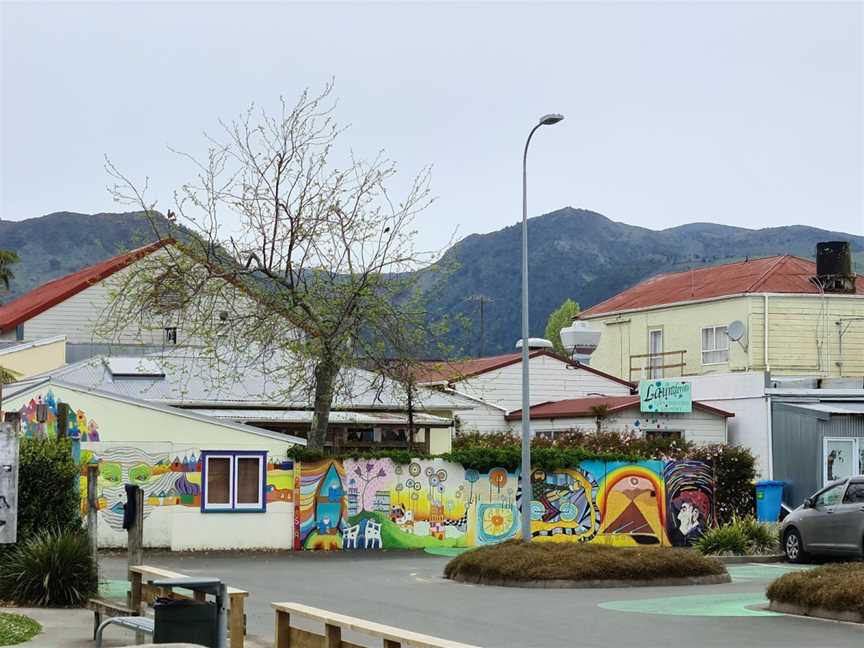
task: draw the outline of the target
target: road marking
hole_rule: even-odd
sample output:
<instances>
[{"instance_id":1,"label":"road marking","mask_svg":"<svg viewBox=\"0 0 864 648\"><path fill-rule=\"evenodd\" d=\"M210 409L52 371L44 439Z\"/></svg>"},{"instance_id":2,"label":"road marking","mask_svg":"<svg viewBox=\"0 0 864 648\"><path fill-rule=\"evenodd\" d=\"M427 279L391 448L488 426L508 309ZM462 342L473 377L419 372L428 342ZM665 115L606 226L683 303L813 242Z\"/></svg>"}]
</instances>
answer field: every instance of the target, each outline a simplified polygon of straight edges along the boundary
<instances>
[{"instance_id":1,"label":"road marking","mask_svg":"<svg viewBox=\"0 0 864 648\"><path fill-rule=\"evenodd\" d=\"M646 614L684 616L735 617L768 616L782 616L782 614L767 610L752 609L753 606L767 605L768 601L762 594L748 593L696 595L642 599L633 599L605 602L598 604L602 609Z\"/></svg>"}]
</instances>

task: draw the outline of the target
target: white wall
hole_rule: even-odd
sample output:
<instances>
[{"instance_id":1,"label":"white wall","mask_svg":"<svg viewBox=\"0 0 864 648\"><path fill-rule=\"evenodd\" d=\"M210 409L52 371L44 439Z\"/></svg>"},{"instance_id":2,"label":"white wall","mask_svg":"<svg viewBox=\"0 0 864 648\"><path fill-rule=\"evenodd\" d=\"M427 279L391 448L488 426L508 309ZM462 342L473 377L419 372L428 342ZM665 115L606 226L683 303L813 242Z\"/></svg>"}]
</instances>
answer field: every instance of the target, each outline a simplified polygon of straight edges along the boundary
<instances>
[{"instance_id":1,"label":"white wall","mask_svg":"<svg viewBox=\"0 0 864 648\"><path fill-rule=\"evenodd\" d=\"M603 423L603 430L607 431L640 433L649 430L683 431L685 440L698 445L725 443L727 438L726 419L716 414L696 409L689 413L670 413L654 415L639 412L639 405L613 413L606 417ZM551 419L532 419L531 424L532 432L547 431L561 431L576 429L589 433L597 430L594 416ZM519 421L510 421L512 432L518 432L521 424Z\"/></svg>"},{"instance_id":2,"label":"white wall","mask_svg":"<svg viewBox=\"0 0 864 648\"><path fill-rule=\"evenodd\" d=\"M765 392L765 374L761 372L742 372L686 377L681 379L691 383L693 399L736 414L728 422L728 442L733 445L749 448L756 458L760 478L768 478L770 474L770 454L768 398Z\"/></svg>"},{"instance_id":3,"label":"white wall","mask_svg":"<svg viewBox=\"0 0 864 648\"><path fill-rule=\"evenodd\" d=\"M584 369L575 367L550 356L540 355L530 359L530 401L532 405L544 402L584 397L590 394L609 395L629 395L630 390L627 386ZM509 411L521 408L522 388L522 366L520 361L502 368L462 380L456 384L456 389L461 392L499 406Z\"/></svg>"}]
</instances>

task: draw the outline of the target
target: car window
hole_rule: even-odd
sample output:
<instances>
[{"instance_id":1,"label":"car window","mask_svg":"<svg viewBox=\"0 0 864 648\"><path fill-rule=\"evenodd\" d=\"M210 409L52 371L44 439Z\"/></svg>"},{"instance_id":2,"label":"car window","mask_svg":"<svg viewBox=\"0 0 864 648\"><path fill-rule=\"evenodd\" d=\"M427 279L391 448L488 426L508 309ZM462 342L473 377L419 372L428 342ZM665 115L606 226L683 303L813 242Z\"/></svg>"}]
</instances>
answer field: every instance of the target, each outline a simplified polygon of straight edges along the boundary
<instances>
[{"instance_id":1,"label":"car window","mask_svg":"<svg viewBox=\"0 0 864 648\"><path fill-rule=\"evenodd\" d=\"M850 483L843 500L844 503L864 503L864 481L859 483Z\"/></svg>"},{"instance_id":2,"label":"car window","mask_svg":"<svg viewBox=\"0 0 864 648\"><path fill-rule=\"evenodd\" d=\"M818 508L826 507L835 505L839 503L844 491L845 486L845 482L836 485L824 491L817 496L815 500L815 506Z\"/></svg>"}]
</instances>

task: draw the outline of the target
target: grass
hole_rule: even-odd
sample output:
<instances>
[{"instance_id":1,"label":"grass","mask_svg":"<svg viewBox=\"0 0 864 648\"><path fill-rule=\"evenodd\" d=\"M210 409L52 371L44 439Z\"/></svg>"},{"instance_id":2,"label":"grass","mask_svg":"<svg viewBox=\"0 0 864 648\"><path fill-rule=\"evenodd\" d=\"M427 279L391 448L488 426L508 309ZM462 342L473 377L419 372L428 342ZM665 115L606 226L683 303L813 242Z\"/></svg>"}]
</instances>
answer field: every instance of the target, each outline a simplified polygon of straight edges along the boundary
<instances>
[{"instance_id":1,"label":"grass","mask_svg":"<svg viewBox=\"0 0 864 648\"><path fill-rule=\"evenodd\" d=\"M799 605L809 608L821 608L837 611L851 611L864 614L864 563L828 564L812 569L787 574L774 581L767 590L768 600Z\"/></svg>"},{"instance_id":2,"label":"grass","mask_svg":"<svg viewBox=\"0 0 864 648\"><path fill-rule=\"evenodd\" d=\"M17 614L7 613L0 613L0 646L8 646L21 643L30 639L40 632L42 628L38 622L26 616Z\"/></svg>"},{"instance_id":3,"label":"grass","mask_svg":"<svg viewBox=\"0 0 864 648\"><path fill-rule=\"evenodd\" d=\"M363 512L348 519L349 524L355 524L364 518L371 518L382 524L381 534L383 546L388 549L415 549L438 548L457 548L465 545L464 538L446 538L442 540L429 536L412 534L404 531L384 514L373 512Z\"/></svg>"},{"instance_id":4,"label":"grass","mask_svg":"<svg viewBox=\"0 0 864 648\"><path fill-rule=\"evenodd\" d=\"M597 544L532 542L525 545L516 539L466 552L450 561L445 568L446 578L461 578L469 581L506 579L520 581L543 580L646 580L716 575L726 574L726 568L717 561L703 556L691 550L659 547L640 547L624 548Z\"/></svg>"},{"instance_id":5,"label":"grass","mask_svg":"<svg viewBox=\"0 0 864 648\"><path fill-rule=\"evenodd\" d=\"M695 548L704 555L717 555L721 556L738 555L761 555L779 553L779 543L777 526L760 523L752 517L742 518L735 517L729 524L710 529L695 543Z\"/></svg>"}]
</instances>

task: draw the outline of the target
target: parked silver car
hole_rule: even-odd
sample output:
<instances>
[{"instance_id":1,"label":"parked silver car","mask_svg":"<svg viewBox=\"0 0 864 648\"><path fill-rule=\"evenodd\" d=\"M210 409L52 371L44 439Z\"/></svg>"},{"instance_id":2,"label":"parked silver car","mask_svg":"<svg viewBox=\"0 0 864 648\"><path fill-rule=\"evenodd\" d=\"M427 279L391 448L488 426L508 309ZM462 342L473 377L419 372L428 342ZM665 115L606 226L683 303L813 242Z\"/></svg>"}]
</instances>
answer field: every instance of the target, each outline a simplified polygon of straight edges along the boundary
<instances>
[{"instance_id":1,"label":"parked silver car","mask_svg":"<svg viewBox=\"0 0 864 648\"><path fill-rule=\"evenodd\" d=\"M805 500L803 504L788 515L782 523L780 535L787 560L797 563L805 562L813 555L842 555L864 557L864 474L832 483Z\"/></svg>"}]
</instances>

